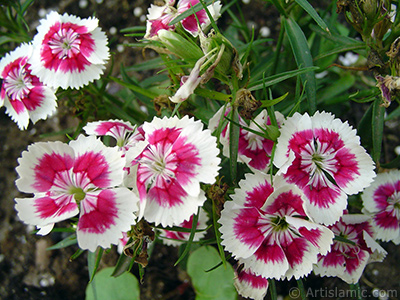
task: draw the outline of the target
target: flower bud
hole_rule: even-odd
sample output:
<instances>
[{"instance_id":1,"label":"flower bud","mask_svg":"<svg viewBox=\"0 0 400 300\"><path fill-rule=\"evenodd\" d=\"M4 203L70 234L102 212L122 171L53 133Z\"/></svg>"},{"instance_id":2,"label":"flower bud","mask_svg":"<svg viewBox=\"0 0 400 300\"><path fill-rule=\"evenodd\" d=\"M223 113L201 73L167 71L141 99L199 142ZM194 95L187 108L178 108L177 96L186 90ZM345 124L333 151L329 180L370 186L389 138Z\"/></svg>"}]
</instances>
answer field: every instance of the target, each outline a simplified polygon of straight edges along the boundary
<instances>
[{"instance_id":1,"label":"flower bud","mask_svg":"<svg viewBox=\"0 0 400 300\"><path fill-rule=\"evenodd\" d=\"M208 53L212 51L218 50L218 52L223 51L218 64L215 69L216 72L225 75L230 75L234 72L236 76L240 79L242 78L242 66L240 62L238 53L229 40L225 38L222 34L216 33L212 30L208 36L200 35L200 42L204 53Z\"/></svg>"},{"instance_id":2,"label":"flower bud","mask_svg":"<svg viewBox=\"0 0 400 300\"><path fill-rule=\"evenodd\" d=\"M166 30L159 30L158 35L159 39L161 42L170 52L179 57L186 60L197 60L203 56L203 53L199 47L195 44L186 39L180 35L178 33Z\"/></svg>"}]
</instances>

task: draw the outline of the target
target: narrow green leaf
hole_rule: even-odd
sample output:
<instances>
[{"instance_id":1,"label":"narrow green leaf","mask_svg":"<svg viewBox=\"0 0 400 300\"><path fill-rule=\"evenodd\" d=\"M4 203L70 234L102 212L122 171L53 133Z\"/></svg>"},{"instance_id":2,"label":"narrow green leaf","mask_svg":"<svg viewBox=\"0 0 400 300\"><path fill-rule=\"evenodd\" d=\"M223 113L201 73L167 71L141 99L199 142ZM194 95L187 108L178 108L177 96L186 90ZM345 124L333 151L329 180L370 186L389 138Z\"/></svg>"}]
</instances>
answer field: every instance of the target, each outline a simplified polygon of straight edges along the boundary
<instances>
[{"instance_id":1,"label":"narrow green leaf","mask_svg":"<svg viewBox=\"0 0 400 300\"><path fill-rule=\"evenodd\" d=\"M378 96L373 104L372 123L372 132L373 152L372 157L378 167L379 164L380 156L381 155L382 143L384 123L385 107L381 106L381 98L379 97Z\"/></svg>"},{"instance_id":2,"label":"narrow green leaf","mask_svg":"<svg viewBox=\"0 0 400 300\"><path fill-rule=\"evenodd\" d=\"M52 246L49 247L45 250L52 250L64 248L73 245L77 243L77 241L76 234L73 234Z\"/></svg>"},{"instance_id":3,"label":"narrow green leaf","mask_svg":"<svg viewBox=\"0 0 400 300\"><path fill-rule=\"evenodd\" d=\"M275 99L267 100L261 100L262 105L260 106L263 107L269 107L274 105L277 104L283 100L288 96L289 92L287 92L287 93Z\"/></svg>"},{"instance_id":4,"label":"narrow green leaf","mask_svg":"<svg viewBox=\"0 0 400 300\"><path fill-rule=\"evenodd\" d=\"M230 122L229 127L229 139L230 167L231 181L236 184L237 174L237 167L238 149L239 143L240 127L235 124L239 124L239 116L237 107L235 107L231 110L230 115L230 119L234 122Z\"/></svg>"},{"instance_id":5,"label":"narrow green leaf","mask_svg":"<svg viewBox=\"0 0 400 300\"><path fill-rule=\"evenodd\" d=\"M319 69L319 67L314 66L312 67L302 68L295 70L283 72L275 75L264 78L250 84L248 90L250 91L254 91L262 89L276 84L286 80L308 72L314 71Z\"/></svg>"},{"instance_id":6,"label":"narrow green leaf","mask_svg":"<svg viewBox=\"0 0 400 300\"><path fill-rule=\"evenodd\" d=\"M90 282L92 281L95 275L99 265L104 249L100 247L98 247L95 252L88 251L87 259L88 261L88 267Z\"/></svg>"},{"instance_id":7,"label":"narrow green leaf","mask_svg":"<svg viewBox=\"0 0 400 300\"><path fill-rule=\"evenodd\" d=\"M115 82L131 90L149 98L152 99L158 96L160 95L151 92L146 89L143 89L142 87L128 83L125 82L118 78L110 76L109 78Z\"/></svg>"},{"instance_id":8,"label":"narrow green leaf","mask_svg":"<svg viewBox=\"0 0 400 300\"><path fill-rule=\"evenodd\" d=\"M134 262L134 258L129 257L122 253L119 258L117 262L111 275L112 276L117 277L121 275L130 269Z\"/></svg>"},{"instance_id":9,"label":"narrow green leaf","mask_svg":"<svg viewBox=\"0 0 400 300\"><path fill-rule=\"evenodd\" d=\"M305 10L314 20L323 30L329 33L331 32L326 24L315 10L310 4L307 0L295 0L295 2Z\"/></svg>"},{"instance_id":10,"label":"narrow green leaf","mask_svg":"<svg viewBox=\"0 0 400 300\"><path fill-rule=\"evenodd\" d=\"M400 155L398 156L393 160L388 163L382 164L381 163L381 167L388 169L400 169Z\"/></svg>"},{"instance_id":11,"label":"narrow green leaf","mask_svg":"<svg viewBox=\"0 0 400 300\"><path fill-rule=\"evenodd\" d=\"M188 240L186 244L183 252L175 263L174 266L178 265L186 256L189 252L194 238L197 226L198 221L198 217L200 208L199 207L197 214L193 215L192 226L191 232Z\"/></svg>"},{"instance_id":12,"label":"narrow green leaf","mask_svg":"<svg viewBox=\"0 0 400 300\"><path fill-rule=\"evenodd\" d=\"M338 103L341 99L337 97L339 95L348 90L353 86L355 82L355 78L352 74L348 73L347 73L340 77L340 78L329 83L327 86L320 90L318 94L318 103L323 103L327 105L330 105Z\"/></svg>"},{"instance_id":13,"label":"narrow green leaf","mask_svg":"<svg viewBox=\"0 0 400 300\"><path fill-rule=\"evenodd\" d=\"M313 61L306 37L300 27L292 18L287 18L289 19L285 19L284 24L285 30L288 36L297 65L299 68L304 67L313 67ZM315 113L316 109L316 82L314 70L300 75L303 85L305 89L309 108L309 112L311 115Z\"/></svg>"}]
</instances>

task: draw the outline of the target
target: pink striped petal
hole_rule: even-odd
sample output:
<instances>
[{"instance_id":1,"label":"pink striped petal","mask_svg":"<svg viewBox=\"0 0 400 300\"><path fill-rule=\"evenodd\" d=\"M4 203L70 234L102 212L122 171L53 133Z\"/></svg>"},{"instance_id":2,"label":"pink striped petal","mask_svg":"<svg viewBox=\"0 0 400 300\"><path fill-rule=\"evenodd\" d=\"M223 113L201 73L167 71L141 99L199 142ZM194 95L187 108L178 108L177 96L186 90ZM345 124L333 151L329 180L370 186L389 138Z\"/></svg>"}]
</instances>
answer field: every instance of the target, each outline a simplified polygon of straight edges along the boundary
<instances>
[{"instance_id":1,"label":"pink striped petal","mask_svg":"<svg viewBox=\"0 0 400 300\"><path fill-rule=\"evenodd\" d=\"M75 16L66 14L61 15L53 11L48 14L41 22L37 29L38 32L33 39L34 51L29 61L32 66L32 73L40 78L45 84L55 88L61 87L65 89L69 87L74 88L79 88L94 80L99 79L102 74L109 56L108 42L105 34L98 26L98 20L95 18L81 19Z\"/></svg>"},{"instance_id":2,"label":"pink striped petal","mask_svg":"<svg viewBox=\"0 0 400 300\"><path fill-rule=\"evenodd\" d=\"M315 273L322 276L336 276L351 284L357 283L361 276L366 265L371 262L378 261L382 261L387 252L377 244L367 232L373 232L370 223L370 218L364 215L352 215L345 213L339 221L329 227L335 235L341 238L335 239L330 251L328 253L319 255L318 262L314 269Z\"/></svg>"},{"instance_id":3,"label":"pink striped petal","mask_svg":"<svg viewBox=\"0 0 400 300\"><path fill-rule=\"evenodd\" d=\"M94 252L98 246L105 248L109 248L111 244L117 245L123 236L123 232L130 230L132 225L136 222L134 213L137 209L138 198L129 190L125 188L116 188L112 189L95 191L86 193L85 199L81 201L81 210L77 228L77 238L79 247Z\"/></svg>"},{"instance_id":4,"label":"pink striped petal","mask_svg":"<svg viewBox=\"0 0 400 300\"><path fill-rule=\"evenodd\" d=\"M383 241L392 241L398 243L398 239L400 238L400 170L392 170L385 173L379 173L373 183L363 191L362 197L365 213L372 216L373 220L372 222L377 238Z\"/></svg>"},{"instance_id":5,"label":"pink striped petal","mask_svg":"<svg viewBox=\"0 0 400 300\"><path fill-rule=\"evenodd\" d=\"M158 39L158 32L161 30L175 30L175 25L170 26L169 24L176 15L172 6L173 4L166 3L164 6L159 6L151 4L148 10L146 25L146 32L144 38L147 39Z\"/></svg>"},{"instance_id":6,"label":"pink striped petal","mask_svg":"<svg viewBox=\"0 0 400 300\"><path fill-rule=\"evenodd\" d=\"M31 74L30 64L27 61L33 50L32 44L22 44L22 45L6 55L0 62L0 76L3 80L0 95L1 102L6 108L6 112L17 124L21 130L26 129L30 120L34 123L41 119L45 119L56 111L56 100L55 91L41 83L37 77Z\"/></svg>"},{"instance_id":7,"label":"pink striped petal","mask_svg":"<svg viewBox=\"0 0 400 300\"><path fill-rule=\"evenodd\" d=\"M18 213L18 217L25 223L30 225L34 225L41 227L65 220L71 218L79 213L78 207L74 199L73 195L69 195L56 193L41 193L32 198L15 198L16 203L15 207Z\"/></svg>"},{"instance_id":8,"label":"pink striped petal","mask_svg":"<svg viewBox=\"0 0 400 300\"><path fill-rule=\"evenodd\" d=\"M121 156L121 154L117 149L105 146L100 140L93 136L86 137L80 134L77 139L70 142L69 144L75 153L75 157L73 171L74 180L75 184L84 189L88 187L106 188L120 185L123 181L125 161Z\"/></svg>"},{"instance_id":9,"label":"pink striped petal","mask_svg":"<svg viewBox=\"0 0 400 300\"><path fill-rule=\"evenodd\" d=\"M266 278L289 279L293 276L297 279L310 273L319 253L326 253L330 247L334 234L328 229L321 225L311 222L305 208L305 196L300 189L286 181L281 177L277 176L273 177L273 192L269 180L269 175L259 172L253 175L248 175L239 183L240 189L237 189L232 197L233 201L226 202L219 221L222 225L220 228L222 240L221 244L248 269L252 270L256 275L260 275ZM258 201L251 198L260 197Z\"/></svg>"},{"instance_id":10,"label":"pink striped petal","mask_svg":"<svg viewBox=\"0 0 400 300\"><path fill-rule=\"evenodd\" d=\"M208 130L203 130L203 126L200 121L195 121L186 117L181 119L175 118L154 118L152 122L143 124L143 130L145 134L145 141L128 150L126 158L130 160L137 179L137 187L141 202L139 218L143 216L146 220L167 226L179 224L190 217L205 200L204 194L200 189L200 182L212 184L218 174L219 166L218 150L216 146L216 140ZM139 148L141 153L134 148Z\"/></svg>"},{"instance_id":11,"label":"pink striped petal","mask_svg":"<svg viewBox=\"0 0 400 300\"><path fill-rule=\"evenodd\" d=\"M359 138L356 133L348 124L336 119L330 113L318 112L313 116L296 114L287 119L281 130L281 135L278 139L274 163L289 182L293 183L300 187L307 194L310 215L315 221L325 224L332 224L339 219L347 205L347 195L355 194L361 191L371 183L375 175L373 170L374 164L370 157L360 145Z\"/></svg>"},{"instance_id":12,"label":"pink striped petal","mask_svg":"<svg viewBox=\"0 0 400 300\"><path fill-rule=\"evenodd\" d=\"M268 279L261 276L256 275L250 270L241 270L240 272L236 273L236 277L234 283L238 294L246 298L250 298L256 300L263 300L268 290Z\"/></svg>"},{"instance_id":13,"label":"pink striped petal","mask_svg":"<svg viewBox=\"0 0 400 300\"><path fill-rule=\"evenodd\" d=\"M50 190L61 191L65 191L72 185L70 176L73 166L75 155L73 150L70 146L60 142L39 142L29 146L27 151L22 152L22 157L18 159L19 166L16 169L19 176L16 182L18 189L23 192L32 193L46 192Z\"/></svg>"},{"instance_id":14,"label":"pink striped petal","mask_svg":"<svg viewBox=\"0 0 400 300\"><path fill-rule=\"evenodd\" d=\"M197 37L199 33L199 29L205 30L211 23L206 11L203 9L183 19L181 22L183 28L190 33L195 37ZM180 0L177 4L177 15L181 14L186 11L192 9L193 6L200 2L198 0ZM216 1L207 7L215 22L220 16L221 5L220 1Z\"/></svg>"}]
</instances>

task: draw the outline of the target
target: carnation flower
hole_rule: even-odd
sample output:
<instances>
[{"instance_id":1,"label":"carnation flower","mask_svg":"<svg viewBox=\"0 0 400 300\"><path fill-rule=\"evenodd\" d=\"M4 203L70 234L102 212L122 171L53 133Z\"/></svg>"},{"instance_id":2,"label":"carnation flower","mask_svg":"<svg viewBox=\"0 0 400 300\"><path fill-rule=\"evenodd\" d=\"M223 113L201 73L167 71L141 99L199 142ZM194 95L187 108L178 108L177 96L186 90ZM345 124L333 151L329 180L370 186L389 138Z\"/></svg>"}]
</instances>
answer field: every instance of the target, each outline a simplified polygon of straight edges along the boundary
<instances>
[{"instance_id":1,"label":"carnation flower","mask_svg":"<svg viewBox=\"0 0 400 300\"><path fill-rule=\"evenodd\" d=\"M297 185L307 195L307 209L310 215L316 222L324 224L332 224L339 220L347 206L347 197L361 191L370 184L375 176L373 161L360 144L360 140L354 129L345 122L335 118L332 114L324 112L317 112L311 118L307 113L303 115L296 113L291 117L287 119L282 127L275 152L274 163L280 169L279 173L283 174L288 181Z\"/></svg>"},{"instance_id":2,"label":"carnation flower","mask_svg":"<svg viewBox=\"0 0 400 300\"><path fill-rule=\"evenodd\" d=\"M183 244L181 243L189 240L190 232L184 231L174 231L166 229L160 229L160 236L164 244L174 246L179 246ZM200 210L196 227L196 230L200 230L204 229L203 231L195 232L194 236L193 241L198 241L204 237L206 233L205 229L208 228L206 224L208 221L208 217L206 213L202 208ZM184 221L177 226L183 228L191 230L193 224L193 214L188 221Z\"/></svg>"},{"instance_id":3,"label":"carnation flower","mask_svg":"<svg viewBox=\"0 0 400 300\"><path fill-rule=\"evenodd\" d=\"M37 29L37 33L33 39L34 50L29 62L32 66L32 73L47 85L56 88L60 87L64 89L69 88L79 88L97 79L102 75L105 68L105 64L109 57L109 51L107 38L104 32L98 26L98 19L93 17L87 19L83 19L66 13L61 15L54 11L52 11L43 19Z\"/></svg>"},{"instance_id":4,"label":"carnation flower","mask_svg":"<svg viewBox=\"0 0 400 300\"><path fill-rule=\"evenodd\" d=\"M101 121L89 122L83 129L88 135L103 136L108 136L112 137L116 140L116 144L119 150L123 151L124 153L137 142L143 139L143 133L141 127L137 127L133 125L129 122L120 120L108 120L106 121Z\"/></svg>"},{"instance_id":5,"label":"carnation flower","mask_svg":"<svg viewBox=\"0 0 400 300\"><path fill-rule=\"evenodd\" d=\"M200 3L199 0L182 0L178 1L176 9L174 6L175 1L168 0L163 6L159 6L151 4L150 8L148 10L146 28L146 33L144 38L149 39L157 39L159 30L175 30L175 25L169 25L172 20L197 4ZM180 22L184 29L195 37L199 35L199 30L205 30L211 23L210 19L204 8L194 14L190 15L182 20ZM220 16L221 5L220 1L216 1L206 7L214 20L218 19Z\"/></svg>"},{"instance_id":6,"label":"carnation flower","mask_svg":"<svg viewBox=\"0 0 400 300\"><path fill-rule=\"evenodd\" d=\"M314 271L317 275L326 276L335 276L340 278L350 284L354 284L358 282L367 264L371 262L381 262L387 253L372 237L374 236L369 216L359 214L355 215L348 214L344 214L339 221L329 227L336 237L330 251L325 255L319 255L318 264L314 267Z\"/></svg>"},{"instance_id":7,"label":"carnation flower","mask_svg":"<svg viewBox=\"0 0 400 300\"><path fill-rule=\"evenodd\" d=\"M259 172L253 174L247 174L244 180L239 181L239 187L232 196L232 201L226 201L219 221L221 225L222 240L221 244L239 260L239 264L243 263L246 270L251 270L255 275L259 275L265 278L289 279L293 276L297 279L310 273L314 263L317 263L317 254L327 254L333 239L333 233L324 226L314 223L305 210L304 193L293 184L289 184L282 177L274 177L273 186L268 175Z\"/></svg>"},{"instance_id":8,"label":"carnation flower","mask_svg":"<svg viewBox=\"0 0 400 300\"><path fill-rule=\"evenodd\" d=\"M400 170L394 170L384 173L379 173L372 184L364 190L362 197L364 212L372 217L372 223L377 239L384 241L392 241L396 244L400 244Z\"/></svg>"},{"instance_id":9,"label":"carnation flower","mask_svg":"<svg viewBox=\"0 0 400 300\"><path fill-rule=\"evenodd\" d=\"M122 236L122 232L128 231L135 222L135 215L138 199L129 189L120 186L123 179L123 169L125 161L117 149L104 146L101 141L92 136L87 138L81 135L78 139L66 144L59 142L40 142L29 146L27 151L23 152L16 170L19 175L16 184L20 191L34 194L33 198L16 198L16 208L19 217L24 223L37 226L40 235L46 235L52 230L54 223L68 219L75 216L79 213L79 218L76 229L78 244L80 248L94 252L98 246L105 248L117 243Z\"/></svg>"},{"instance_id":10,"label":"carnation flower","mask_svg":"<svg viewBox=\"0 0 400 300\"><path fill-rule=\"evenodd\" d=\"M218 174L220 160L218 156L219 152L216 143L216 138L212 136L210 130L204 130L201 121L195 121L186 116L181 119L176 117L170 118L164 117L163 119L155 118L150 123L146 122L143 124L144 140L137 143L127 151L126 156L128 162L133 167L130 173L135 179L136 185L140 198L140 209L139 218L144 217L147 221L166 226L172 226L177 225L190 218L206 200L205 194L200 188L200 183L213 184Z\"/></svg>"},{"instance_id":11,"label":"carnation flower","mask_svg":"<svg viewBox=\"0 0 400 300\"><path fill-rule=\"evenodd\" d=\"M263 300L268 290L268 279L258 275L256 275L250 270L244 270L236 271L236 276L234 282L235 287L239 295L246 298L250 298L256 300Z\"/></svg>"},{"instance_id":12,"label":"carnation flower","mask_svg":"<svg viewBox=\"0 0 400 300\"><path fill-rule=\"evenodd\" d=\"M242 118L239 119L240 125L249 128L251 131L241 128L239 134L238 157L238 162L246 163L251 170L257 171L268 172L274 141L262 136L266 134L261 130L267 128L265 127L272 124L266 110L262 110L250 123L248 126ZM225 122L221 118L223 111L225 116L228 116L231 109L230 107L221 107L215 115L209 120L209 128L214 131L218 128L219 122ZM230 123L227 123L223 128L220 137L220 141L223 146L223 152L224 156L229 157L229 129ZM274 112L279 125L283 122L284 118L282 114L278 112Z\"/></svg>"},{"instance_id":13,"label":"carnation flower","mask_svg":"<svg viewBox=\"0 0 400 300\"><path fill-rule=\"evenodd\" d=\"M21 130L26 129L30 119L34 124L40 119L45 119L56 111L56 100L55 91L45 85L35 76L31 72L31 65L27 62L33 50L32 44L23 44L3 57L0 62L0 78L3 80L1 88L0 99L0 106L6 106L6 112L17 124Z\"/></svg>"}]
</instances>

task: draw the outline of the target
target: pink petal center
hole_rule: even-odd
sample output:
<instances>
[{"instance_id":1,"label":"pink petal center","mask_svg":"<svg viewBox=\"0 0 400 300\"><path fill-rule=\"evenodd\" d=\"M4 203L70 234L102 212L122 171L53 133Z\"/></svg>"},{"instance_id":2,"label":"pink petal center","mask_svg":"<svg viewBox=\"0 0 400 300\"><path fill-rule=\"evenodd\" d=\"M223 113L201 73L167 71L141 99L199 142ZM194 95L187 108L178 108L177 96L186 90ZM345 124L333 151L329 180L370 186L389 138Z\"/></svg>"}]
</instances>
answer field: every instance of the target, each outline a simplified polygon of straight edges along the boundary
<instances>
[{"instance_id":1,"label":"pink petal center","mask_svg":"<svg viewBox=\"0 0 400 300\"><path fill-rule=\"evenodd\" d=\"M64 72L79 71L85 70L87 66L91 64L87 58L94 52L95 46L95 42L89 32L88 34L86 27L74 24L67 22L69 23L57 23L52 26L47 34L45 35L43 45L41 51L41 57L44 62L44 67L55 71L60 70Z\"/></svg>"}]
</instances>

